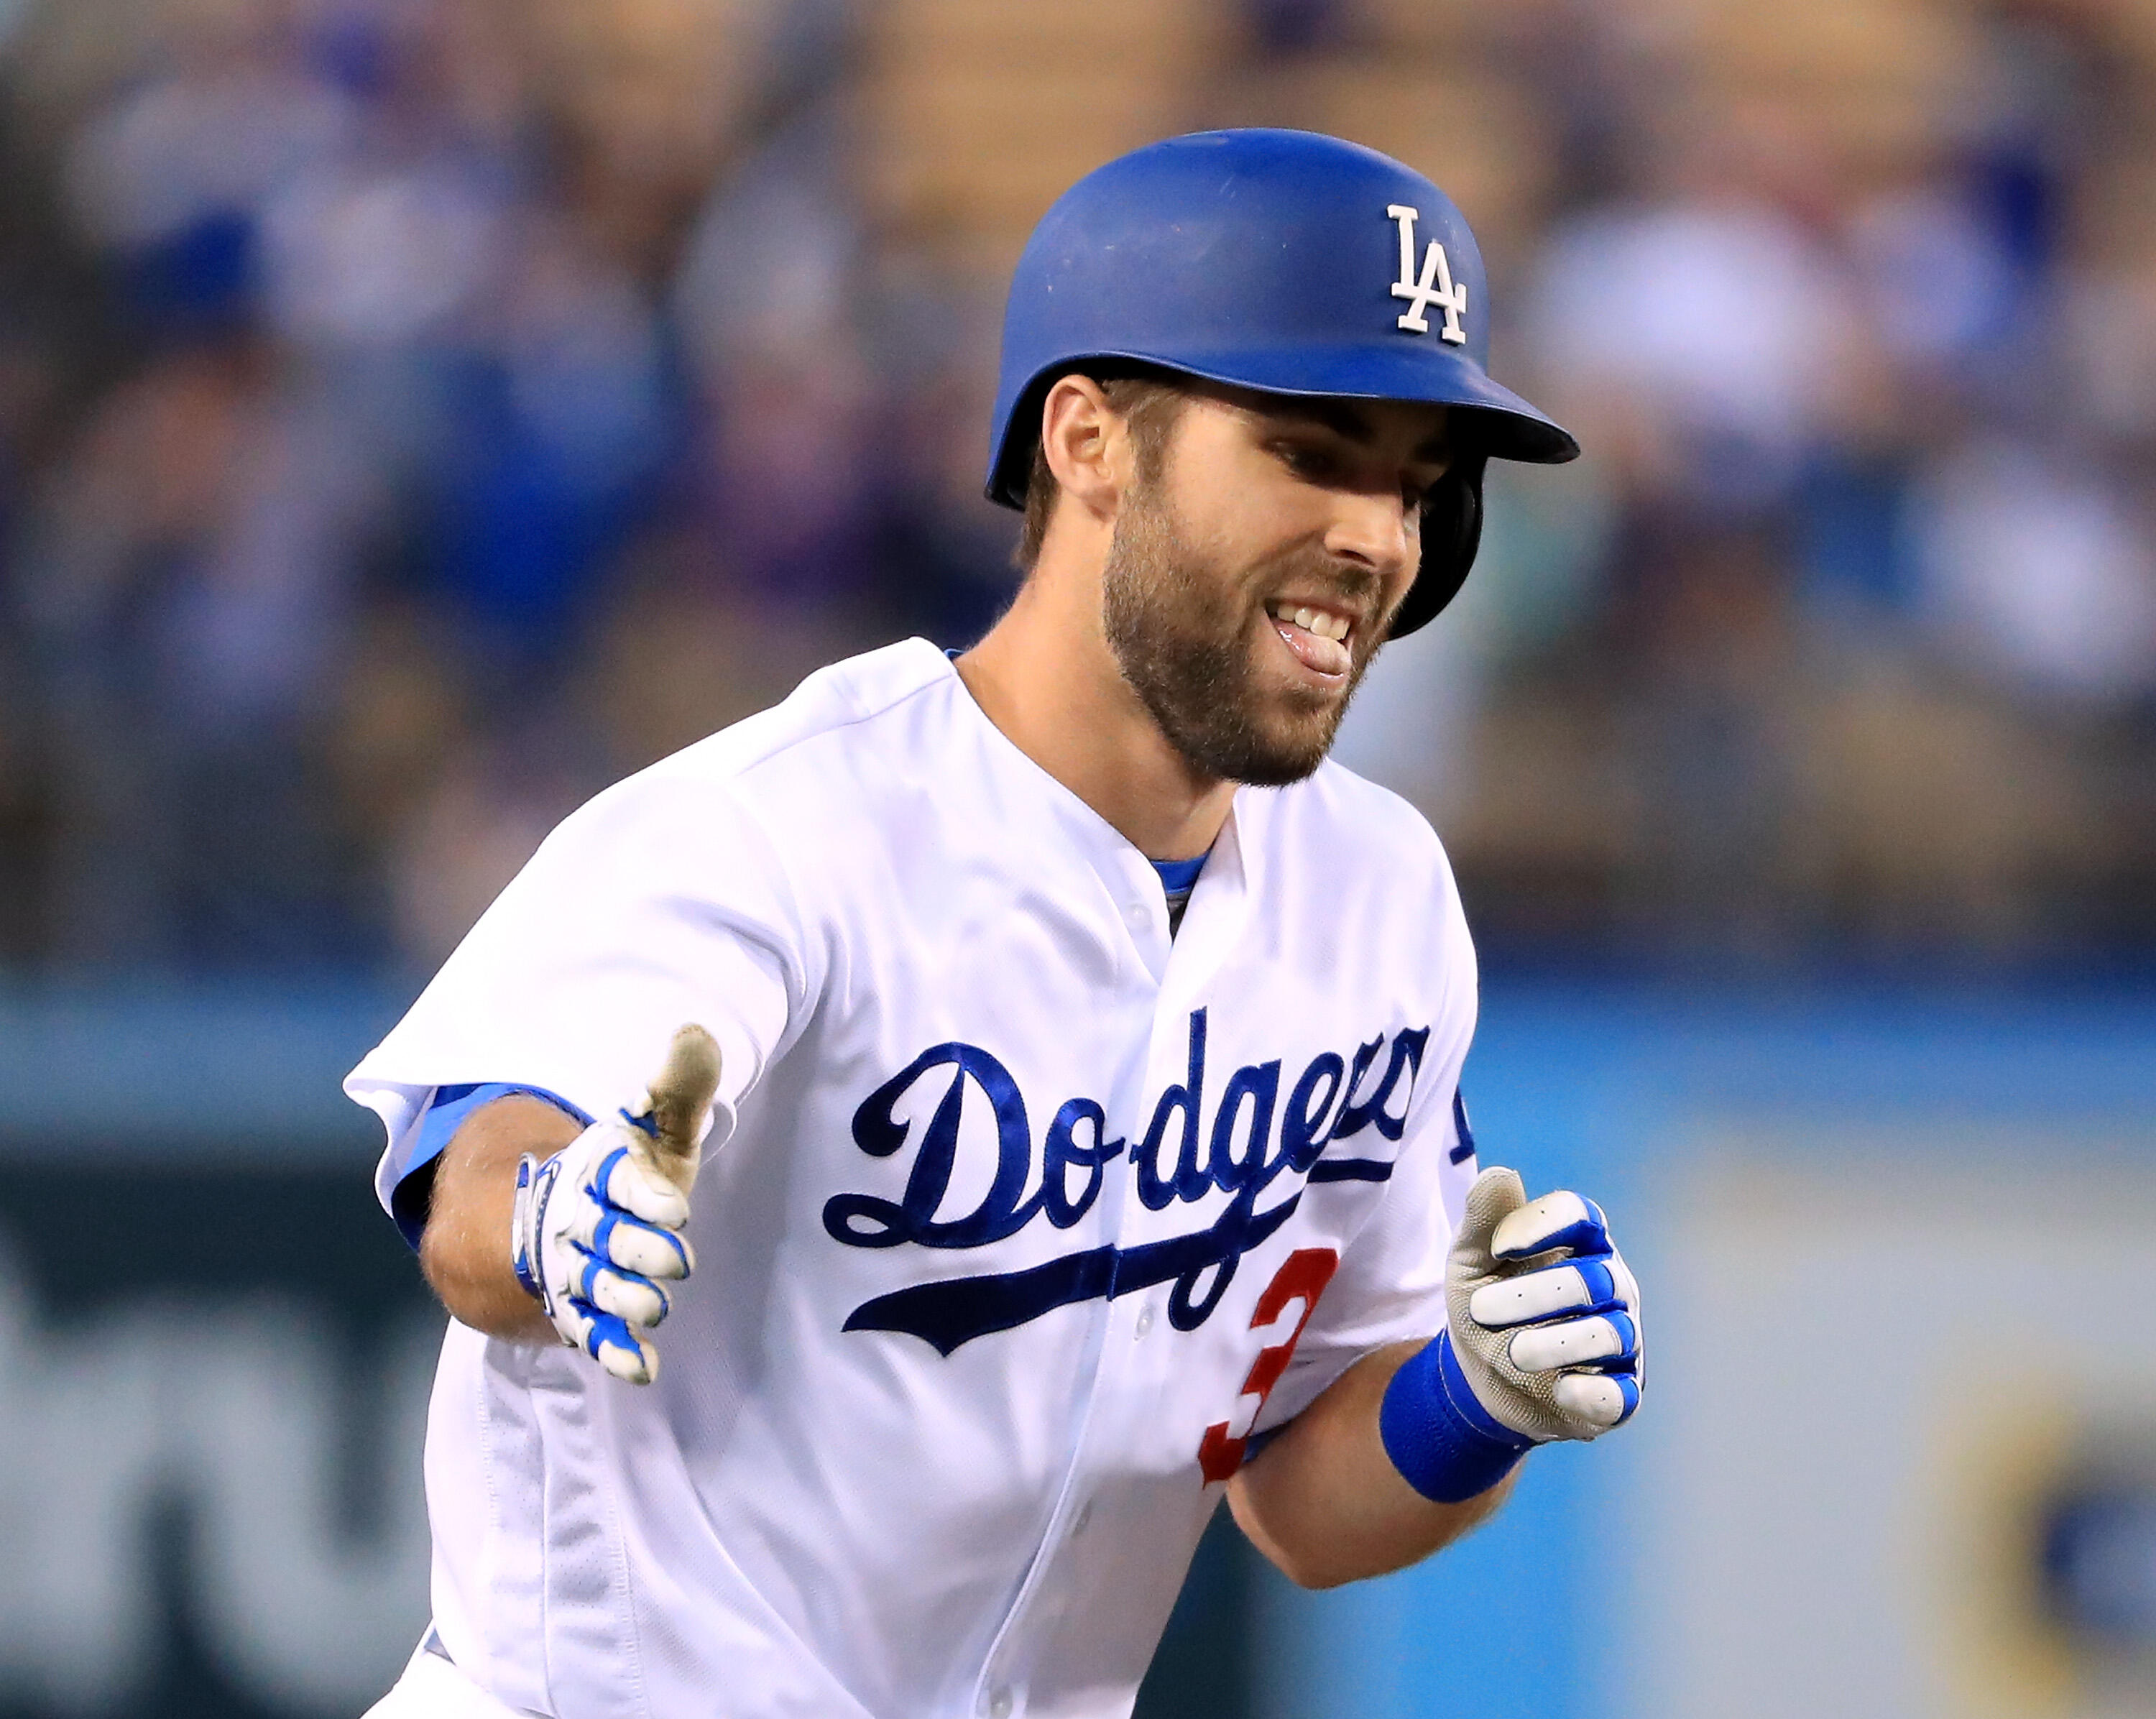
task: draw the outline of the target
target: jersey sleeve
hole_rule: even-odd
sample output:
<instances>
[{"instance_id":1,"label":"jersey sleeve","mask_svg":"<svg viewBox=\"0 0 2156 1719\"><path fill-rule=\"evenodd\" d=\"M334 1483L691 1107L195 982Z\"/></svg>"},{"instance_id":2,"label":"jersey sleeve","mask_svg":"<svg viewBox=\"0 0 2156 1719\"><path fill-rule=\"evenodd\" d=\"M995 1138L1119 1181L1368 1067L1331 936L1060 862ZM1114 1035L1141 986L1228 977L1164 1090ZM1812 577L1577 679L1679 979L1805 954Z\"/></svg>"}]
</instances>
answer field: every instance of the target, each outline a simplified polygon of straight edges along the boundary
<instances>
[{"instance_id":1,"label":"jersey sleeve","mask_svg":"<svg viewBox=\"0 0 2156 1719\"><path fill-rule=\"evenodd\" d=\"M649 771L603 793L559 826L463 941L402 1020L346 1079L345 1091L382 1118L388 1142L375 1178L384 1209L397 1216L396 1189L423 1160L430 1142L423 1121L441 1089L483 1083L538 1091L572 1111L599 1117L637 1102L663 1062L674 1030L692 1020L711 1030L720 1049L722 1072L706 1149L716 1149L731 1134L737 1107L783 1044L819 982L789 879L770 839L729 786Z\"/></svg>"},{"instance_id":2,"label":"jersey sleeve","mask_svg":"<svg viewBox=\"0 0 2156 1719\"><path fill-rule=\"evenodd\" d=\"M1384 1194L1368 1219L1344 1247L1339 1265L1298 1339L1292 1359L1252 1429L1261 1436L1286 1424L1360 1357L1392 1342L1434 1337L1445 1325L1445 1265L1452 1236L1478 1169L1460 1080L1475 1023L1475 968L1471 943L1455 897L1442 933L1447 979L1440 1015L1430 1039L1431 1061L1417 1079Z\"/></svg>"},{"instance_id":3,"label":"jersey sleeve","mask_svg":"<svg viewBox=\"0 0 2156 1719\"><path fill-rule=\"evenodd\" d=\"M388 1211L410 1248L418 1249L428 1215L435 1162L450 1140L472 1113L500 1098L521 1094L548 1103L574 1118L582 1127L589 1127L595 1119L576 1105L541 1088L501 1083L476 1083L437 1086L419 1114L386 1196Z\"/></svg>"}]
</instances>

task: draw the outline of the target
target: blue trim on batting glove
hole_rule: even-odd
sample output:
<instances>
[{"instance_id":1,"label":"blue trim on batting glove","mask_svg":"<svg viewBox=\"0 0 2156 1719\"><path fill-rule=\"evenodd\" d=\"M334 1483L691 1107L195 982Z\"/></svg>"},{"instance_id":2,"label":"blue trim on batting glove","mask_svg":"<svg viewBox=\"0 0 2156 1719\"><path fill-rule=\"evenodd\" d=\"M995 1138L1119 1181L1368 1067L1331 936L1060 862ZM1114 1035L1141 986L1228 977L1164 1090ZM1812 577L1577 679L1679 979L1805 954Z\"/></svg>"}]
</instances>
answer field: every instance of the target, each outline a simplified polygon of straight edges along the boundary
<instances>
[{"instance_id":1,"label":"blue trim on batting glove","mask_svg":"<svg viewBox=\"0 0 2156 1719\"><path fill-rule=\"evenodd\" d=\"M1481 1408L1460 1367L1447 1332L1427 1345L1399 1370L1389 1383L1380 1408L1380 1439L1395 1468L1416 1491L1434 1501L1458 1504L1488 1491L1512 1471L1534 1441L1502 1425Z\"/></svg>"},{"instance_id":2,"label":"blue trim on batting glove","mask_svg":"<svg viewBox=\"0 0 2156 1719\"><path fill-rule=\"evenodd\" d=\"M520 1084L490 1083L439 1085L420 1119L409 1160L403 1167L391 1194L390 1213L408 1245L416 1252L427 1221L436 1161L459 1126L473 1111L497 1099L515 1094L526 1094L552 1105L588 1128L595 1120L578 1106L551 1090Z\"/></svg>"},{"instance_id":3,"label":"blue trim on batting glove","mask_svg":"<svg viewBox=\"0 0 2156 1719\"><path fill-rule=\"evenodd\" d=\"M541 1271L541 1262L529 1256L526 1247L543 1224L545 1208L559 1178L562 1167L558 1153L542 1162L526 1152L519 1162L513 1208L513 1231L516 1239L511 1261L512 1270L521 1288L552 1316L553 1307Z\"/></svg>"},{"instance_id":4,"label":"blue trim on batting glove","mask_svg":"<svg viewBox=\"0 0 2156 1719\"><path fill-rule=\"evenodd\" d=\"M1497 1255L1500 1259L1515 1259L1563 1249L1577 1259L1604 1257L1613 1251L1605 1214L1596 1202L1582 1198L1587 1215L1579 1221L1537 1239L1524 1254L1515 1249Z\"/></svg>"},{"instance_id":5,"label":"blue trim on batting glove","mask_svg":"<svg viewBox=\"0 0 2156 1719\"><path fill-rule=\"evenodd\" d=\"M600 1360L600 1348L609 1344L634 1356L641 1352L626 1321L585 1301L572 1297L572 1305L591 1321L583 1347L593 1360Z\"/></svg>"}]
</instances>

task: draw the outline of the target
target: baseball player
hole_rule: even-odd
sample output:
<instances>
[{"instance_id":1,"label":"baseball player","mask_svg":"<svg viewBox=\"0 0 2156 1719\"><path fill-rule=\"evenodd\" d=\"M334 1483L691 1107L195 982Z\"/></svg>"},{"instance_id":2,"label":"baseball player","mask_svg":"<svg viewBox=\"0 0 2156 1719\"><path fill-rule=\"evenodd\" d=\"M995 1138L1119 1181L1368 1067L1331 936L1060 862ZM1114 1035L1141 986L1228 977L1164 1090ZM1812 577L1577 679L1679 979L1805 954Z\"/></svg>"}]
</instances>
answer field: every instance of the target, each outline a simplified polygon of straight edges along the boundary
<instances>
[{"instance_id":1,"label":"baseball player","mask_svg":"<svg viewBox=\"0 0 2156 1719\"><path fill-rule=\"evenodd\" d=\"M914 639L819 671L783 703L615 785L560 825L346 1086L388 1125L378 1190L452 1315L432 1403L426 1469L434 1547L432 1631L377 1713L612 1719L1101 1719L1128 1713L1204 1525L1224 1494L1250 1540L1297 1582L1324 1586L1399 1568L1447 1543L1495 1508L1524 1452L1619 1425L1638 1404L1638 1295L1594 1203L1478 1167L1458 1084L1476 1011L1474 957L1446 860L1416 812L1325 759L1351 691L1381 644L1430 622L1469 572L1487 458L1561 462L1578 451L1567 433L1487 376L1484 267L1461 215L1429 180L1378 153L1312 134L1249 130L1172 139L1086 177L1043 218L1012 282L988 493L1025 514L1023 590L985 639L958 658Z\"/></svg>"}]
</instances>

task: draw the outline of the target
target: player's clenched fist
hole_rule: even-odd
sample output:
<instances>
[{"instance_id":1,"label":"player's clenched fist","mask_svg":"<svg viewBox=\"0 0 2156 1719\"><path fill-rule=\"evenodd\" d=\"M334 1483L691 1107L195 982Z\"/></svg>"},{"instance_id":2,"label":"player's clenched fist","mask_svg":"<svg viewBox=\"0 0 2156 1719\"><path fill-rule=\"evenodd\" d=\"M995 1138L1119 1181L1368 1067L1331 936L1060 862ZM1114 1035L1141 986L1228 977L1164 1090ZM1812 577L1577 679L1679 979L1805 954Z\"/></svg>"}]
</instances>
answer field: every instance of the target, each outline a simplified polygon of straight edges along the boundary
<instances>
[{"instance_id":1,"label":"player's clenched fist","mask_svg":"<svg viewBox=\"0 0 2156 1719\"><path fill-rule=\"evenodd\" d=\"M656 1376L659 1357L648 1336L670 1310L665 1284L686 1278L693 1268L693 1255L685 1235L705 1117L716 1090L720 1070L718 1048L706 1029L690 1024L676 1031L664 1068L638 1109L594 1124L555 1156L541 1162L527 1154L520 1165L510 1241L516 1278L542 1306L566 1343L584 1350L610 1373L631 1383L649 1383Z\"/></svg>"},{"instance_id":2,"label":"player's clenched fist","mask_svg":"<svg viewBox=\"0 0 2156 1719\"><path fill-rule=\"evenodd\" d=\"M1602 1209L1574 1193L1554 1193L1528 1203L1517 1173L1494 1167L1483 1172L1469 1193L1464 1219L1448 1258L1448 1340L1476 1399L1507 1428L1534 1441L1594 1439L1630 1416L1639 1403L1639 1292L1635 1280L1610 1240Z\"/></svg>"},{"instance_id":3,"label":"player's clenched fist","mask_svg":"<svg viewBox=\"0 0 2156 1719\"><path fill-rule=\"evenodd\" d=\"M1576 1193L1561 1191L1528 1203L1517 1172L1491 1167L1474 1183L1447 1260L1447 1330L1402 1367L1387 1389L1380 1429L1394 1465L1417 1490L1442 1501L1460 1501L1493 1485L1535 1443L1595 1438L1631 1417L1640 1401L1641 1346L1638 1285L1612 1243L1601 1208Z\"/></svg>"}]
</instances>

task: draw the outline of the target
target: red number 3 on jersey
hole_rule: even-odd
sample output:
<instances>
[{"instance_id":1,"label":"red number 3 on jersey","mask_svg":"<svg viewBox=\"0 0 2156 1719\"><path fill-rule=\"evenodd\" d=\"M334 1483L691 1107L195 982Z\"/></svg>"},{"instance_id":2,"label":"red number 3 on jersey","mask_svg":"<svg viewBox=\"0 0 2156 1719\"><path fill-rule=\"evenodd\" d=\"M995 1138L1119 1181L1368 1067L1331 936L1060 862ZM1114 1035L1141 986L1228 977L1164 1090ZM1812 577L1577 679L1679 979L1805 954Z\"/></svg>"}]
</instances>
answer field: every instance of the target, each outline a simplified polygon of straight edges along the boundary
<instances>
[{"instance_id":1,"label":"red number 3 on jersey","mask_svg":"<svg viewBox=\"0 0 2156 1719\"><path fill-rule=\"evenodd\" d=\"M1290 1303L1300 1300L1303 1306L1293 1326L1282 1340L1265 1347L1255 1358L1241 1388L1241 1396L1258 1398L1245 1424L1254 1425L1269 1395L1289 1365L1300 1337L1339 1263L1339 1255L1332 1249L1303 1249L1291 1254L1263 1292L1253 1312L1250 1327L1255 1329L1276 1322ZM1229 1437L1229 1421L1222 1421L1207 1428L1198 1453L1204 1484L1225 1481L1236 1473L1246 1455L1247 1435Z\"/></svg>"}]
</instances>

